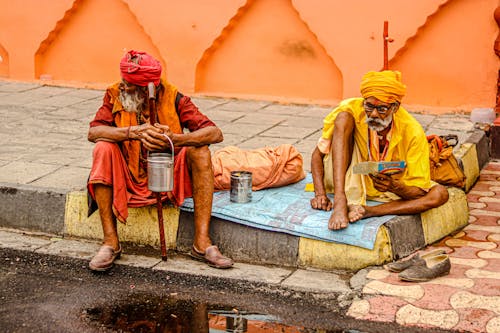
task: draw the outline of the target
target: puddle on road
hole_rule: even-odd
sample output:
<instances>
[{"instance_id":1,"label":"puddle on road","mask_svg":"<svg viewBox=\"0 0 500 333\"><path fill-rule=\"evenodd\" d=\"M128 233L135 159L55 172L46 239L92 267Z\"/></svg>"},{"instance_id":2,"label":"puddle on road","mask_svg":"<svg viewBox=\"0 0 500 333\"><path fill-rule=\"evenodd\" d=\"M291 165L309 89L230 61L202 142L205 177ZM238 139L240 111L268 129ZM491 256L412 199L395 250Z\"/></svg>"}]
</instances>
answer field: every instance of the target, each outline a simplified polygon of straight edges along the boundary
<instances>
[{"instance_id":1,"label":"puddle on road","mask_svg":"<svg viewBox=\"0 0 500 333\"><path fill-rule=\"evenodd\" d=\"M84 315L90 322L120 332L139 332L143 333L150 332L205 333L234 332L234 333L253 332L263 333L268 332L296 333L313 332L329 333L354 332L359 331L329 331L288 325L272 315L254 313L250 313L240 309L224 306L167 298L153 298L126 304L106 307L96 307L86 309Z\"/></svg>"}]
</instances>

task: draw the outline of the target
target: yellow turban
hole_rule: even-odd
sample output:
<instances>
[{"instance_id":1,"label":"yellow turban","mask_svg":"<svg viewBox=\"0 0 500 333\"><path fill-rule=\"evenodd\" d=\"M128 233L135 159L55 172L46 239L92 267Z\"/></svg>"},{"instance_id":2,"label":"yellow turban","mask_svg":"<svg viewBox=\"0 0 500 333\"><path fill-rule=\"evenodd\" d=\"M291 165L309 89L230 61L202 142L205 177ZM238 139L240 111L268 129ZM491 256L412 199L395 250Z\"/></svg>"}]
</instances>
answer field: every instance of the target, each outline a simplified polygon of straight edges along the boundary
<instances>
[{"instance_id":1,"label":"yellow turban","mask_svg":"<svg viewBox=\"0 0 500 333\"><path fill-rule=\"evenodd\" d=\"M360 89L363 98L374 97L385 103L401 102L402 99L406 92L406 86L401 81L401 73L398 71L393 71L388 70L379 72L371 71L364 75L361 82Z\"/></svg>"}]
</instances>

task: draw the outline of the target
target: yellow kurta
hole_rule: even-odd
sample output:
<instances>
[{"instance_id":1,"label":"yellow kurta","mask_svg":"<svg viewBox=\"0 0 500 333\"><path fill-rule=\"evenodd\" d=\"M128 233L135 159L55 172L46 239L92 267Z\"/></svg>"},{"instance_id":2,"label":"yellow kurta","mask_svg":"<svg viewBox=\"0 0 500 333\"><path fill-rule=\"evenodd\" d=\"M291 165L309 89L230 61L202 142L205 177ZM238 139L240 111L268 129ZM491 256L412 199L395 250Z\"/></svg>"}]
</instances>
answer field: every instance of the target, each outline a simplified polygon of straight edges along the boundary
<instances>
[{"instance_id":1,"label":"yellow kurta","mask_svg":"<svg viewBox=\"0 0 500 333\"><path fill-rule=\"evenodd\" d=\"M401 106L393 115L393 126L385 161L397 161L402 160L406 161L406 168L402 174L392 175L408 186L415 186L426 190L431 187L429 163L429 149L425 133L421 125ZM329 155L330 151L335 119L340 112L349 112L354 118L355 123L354 138L355 144L354 157L360 161L368 161L368 126L366 122L366 114L363 107L363 98L353 98L342 101L330 114L325 117L322 135L318 143L318 149L323 153ZM362 186L366 195L370 197L377 197L383 195L375 189L369 176L354 176L360 179L361 183L348 189L348 184L352 182L349 173L346 177L346 194L349 199L360 195L356 186ZM328 177L325 171L325 183L327 190L333 187L333 177ZM357 192L354 196L348 192L353 190ZM331 157L327 156L326 161Z\"/></svg>"}]
</instances>

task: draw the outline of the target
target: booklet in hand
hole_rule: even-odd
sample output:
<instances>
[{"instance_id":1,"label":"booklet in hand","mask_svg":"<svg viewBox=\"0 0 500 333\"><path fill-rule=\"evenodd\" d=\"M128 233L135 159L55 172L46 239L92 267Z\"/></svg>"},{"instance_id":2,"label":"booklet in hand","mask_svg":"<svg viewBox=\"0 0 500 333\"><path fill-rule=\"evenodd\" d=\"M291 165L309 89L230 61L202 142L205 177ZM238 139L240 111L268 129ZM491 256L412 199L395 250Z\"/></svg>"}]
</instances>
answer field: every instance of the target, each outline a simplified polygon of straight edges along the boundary
<instances>
[{"instance_id":1,"label":"booklet in hand","mask_svg":"<svg viewBox=\"0 0 500 333\"><path fill-rule=\"evenodd\" d=\"M353 166L353 173L356 174L364 174L364 175L377 173L381 173L385 174L390 175L402 172L405 169L406 165L405 161L382 161L378 162L372 161L368 161L364 162L361 162Z\"/></svg>"}]
</instances>

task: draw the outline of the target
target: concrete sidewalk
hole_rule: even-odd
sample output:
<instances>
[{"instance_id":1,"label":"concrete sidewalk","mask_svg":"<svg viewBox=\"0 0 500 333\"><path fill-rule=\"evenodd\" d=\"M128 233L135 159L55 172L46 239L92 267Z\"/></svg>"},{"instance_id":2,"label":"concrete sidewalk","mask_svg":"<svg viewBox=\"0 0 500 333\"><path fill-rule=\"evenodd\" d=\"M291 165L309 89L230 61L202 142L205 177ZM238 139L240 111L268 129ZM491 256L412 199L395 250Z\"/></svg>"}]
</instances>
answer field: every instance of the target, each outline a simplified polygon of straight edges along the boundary
<instances>
[{"instance_id":1,"label":"concrete sidewalk","mask_svg":"<svg viewBox=\"0 0 500 333\"><path fill-rule=\"evenodd\" d=\"M250 279L264 277L270 283L289 284L319 293L330 291L353 296L346 313L355 318L419 326L482 332L500 332L500 294L498 287L500 267L498 229L500 207L496 198L500 192L499 163L491 163L484 169L479 182L474 186L480 170L488 161L488 140L482 131L475 129L467 115L428 115L422 110L414 114L428 134L457 134L463 146L457 148L457 154L465 165L468 178L467 191L471 217L464 233L445 238L436 246L443 246L451 253L453 267L451 276L423 284L400 283L395 275L376 268L363 269L354 275L349 286L332 272L314 272L312 280L299 278L310 274L310 270L298 269L295 261L259 274L257 266L238 263L239 270L213 273L226 278ZM0 227L7 228L0 231L0 244L4 247L24 248L25 242L35 241L35 246L28 245L27 249L55 254L67 252L73 243L79 249L75 255L90 256L96 249L98 236L90 241L69 239L66 232L65 217L73 207L67 198L73 193L84 193L91 162L92 145L86 138L89 122L102 101L103 91L44 86L34 84L0 81L0 111L3 121L0 125L0 137L4 144L0 149ZM297 147L304 157L304 169L309 172L310 156L321 131L323 117L331 111L331 106L299 105L284 105L263 101L251 101L215 98L195 97L193 102L222 128L225 139L223 143L212 146L213 150L229 145L250 149L289 143ZM153 268L178 269L190 274L194 271L212 274L212 270L183 259L162 263L156 258L125 256L121 263ZM9 229L38 231L54 235L48 238L21 235ZM289 247L298 247L298 241L286 239L277 241L266 236L269 243L285 244ZM73 212L76 216L84 214L81 209ZM182 235L189 239L189 230ZM446 222L446 217L438 217Z\"/></svg>"}]
</instances>

